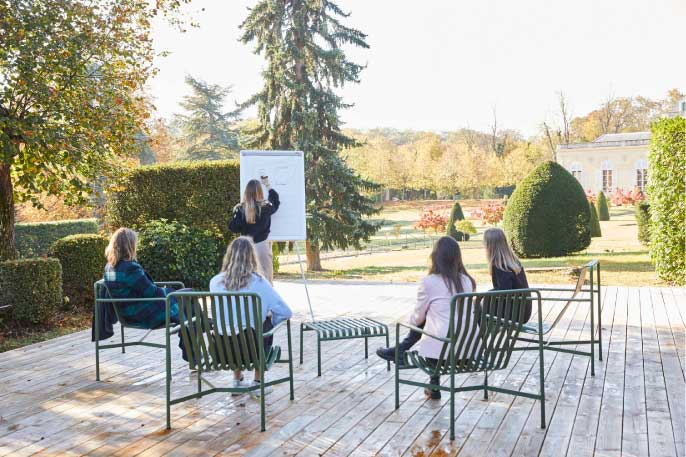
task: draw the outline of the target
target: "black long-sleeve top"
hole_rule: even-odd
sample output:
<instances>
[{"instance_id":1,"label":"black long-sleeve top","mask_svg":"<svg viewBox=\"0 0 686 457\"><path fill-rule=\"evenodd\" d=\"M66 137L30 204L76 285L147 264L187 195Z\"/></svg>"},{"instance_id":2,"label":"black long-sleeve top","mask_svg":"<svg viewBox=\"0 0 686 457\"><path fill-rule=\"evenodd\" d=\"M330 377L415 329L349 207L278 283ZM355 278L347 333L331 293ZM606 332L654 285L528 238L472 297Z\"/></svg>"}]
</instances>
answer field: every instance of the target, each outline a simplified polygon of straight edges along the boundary
<instances>
[{"instance_id":1,"label":"black long-sleeve top","mask_svg":"<svg viewBox=\"0 0 686 457\"><path fill-rule=\"evenodd\" d=\"M518 274L513 273L515 272L502 270L494 266L491 271L493 290L508 290L525 289L529 288L528 282L523 266ZM532 312L532 304L531 300L527 300L525 306L524 314L522 322L526 322L530 319Z\"/></svg>"},{"instance_id":2,"label":"black long-sleeve top","mask_svg":"<svg viewBox=\"0 0 686 457\"><path fill-rule=\"evenodd\" d=\"M254 242L258 243L267 239L270 233L271 221L271 217L278 209L280 205L279 194L271 188L268 193L268 201L261 206L256 217L255 223L251 224L246 221L242 205L235 205L232 219L229 225L229 229L233 232L252 237Z\"/></svg>"}]
</instances>

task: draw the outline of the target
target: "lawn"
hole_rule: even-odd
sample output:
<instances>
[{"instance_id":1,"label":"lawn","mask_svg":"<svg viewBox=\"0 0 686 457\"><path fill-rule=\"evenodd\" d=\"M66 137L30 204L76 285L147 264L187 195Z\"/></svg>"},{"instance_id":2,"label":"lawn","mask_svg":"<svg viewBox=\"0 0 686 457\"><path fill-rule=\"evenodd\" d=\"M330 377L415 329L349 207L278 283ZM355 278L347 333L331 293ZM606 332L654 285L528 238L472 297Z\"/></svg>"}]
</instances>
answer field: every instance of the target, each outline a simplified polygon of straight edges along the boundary
<instances>
[{"instance_id":1,"label":"lawn","mask_svg":"<svg viewBox=\"0 0 686 457\"><path fill-rule=\"evenodd\" d=\"M522 259L531 284L572 282L572 268L582 265L592 259L599 259L602 267L602 282L609 285L665 285L656 275L647 250L637 239L637 228L634 216L634 207L611 207L611 221L601 222L603 237L594 238L588 249L577 254L564 257L540 259ZM322 261L325 272L308 273L308 278L369 280L399 282L415 282L426 273L430 251L428 239L424 246L420 242L417 248L410 242L403 247L403 239L419 240L427 236L412 227L428 202L398 202L387 206L379 217L384 220L384 225L372 242L372 246L381 246L385 243L398 245L390 250L326 259ZM460 242L466 267L479 283L486 284L490 282L482 241L483 231L488 227L475 223L479 232L468 241ZM298 264L288 264L281 267L280 276L286 278L299 276ZM467 200L462 206L466 213L479 203ZM433 204L439 207L445 207L447 202ZM290 260L292 256L285 256L284 261Z\"/></svg>"}]
</instances>

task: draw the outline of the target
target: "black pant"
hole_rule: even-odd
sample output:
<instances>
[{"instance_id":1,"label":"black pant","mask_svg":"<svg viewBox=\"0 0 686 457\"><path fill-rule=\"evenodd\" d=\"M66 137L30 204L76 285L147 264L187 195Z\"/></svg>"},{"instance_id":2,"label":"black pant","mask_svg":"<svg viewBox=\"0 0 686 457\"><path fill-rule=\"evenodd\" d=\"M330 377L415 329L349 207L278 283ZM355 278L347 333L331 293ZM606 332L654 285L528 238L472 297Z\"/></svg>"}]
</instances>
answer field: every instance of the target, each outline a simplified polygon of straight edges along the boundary
<instances>
[{"instance_id":1,"label":"black pant","mask_svg":"<svg viewBox=\"0 0 686 457\"><path fill-rule=\"evenodd\" d=\"M410 330L406 337L400 342L399 347L401 351L407 351L413 346L421 339L422 335L421 333L414 330ZM425 322L416 326L422 329L424 328Z\"/></svg>"}]
</instances>

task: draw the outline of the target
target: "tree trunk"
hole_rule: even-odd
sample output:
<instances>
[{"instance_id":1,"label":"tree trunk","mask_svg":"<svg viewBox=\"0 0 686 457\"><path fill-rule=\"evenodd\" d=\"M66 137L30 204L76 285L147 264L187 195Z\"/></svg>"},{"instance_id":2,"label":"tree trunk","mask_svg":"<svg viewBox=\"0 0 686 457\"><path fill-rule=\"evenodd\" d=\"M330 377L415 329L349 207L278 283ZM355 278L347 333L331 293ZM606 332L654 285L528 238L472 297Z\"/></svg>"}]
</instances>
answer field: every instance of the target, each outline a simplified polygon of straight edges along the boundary
<instances>
[{"instance_id":1,"label":"tree trunk","mask_svg":"<svg viewBox=\"0 0 686 457\"><path fill-rule=\"evenodd\" d=\"M13 188L10 173L10 165L0 163L0 261L16 258L17 254L15 246L15 214L13 198Z\"/></svg>"},{"instance_id":2,"label":"tree trunk","mask_svg":"<svg viewBox=\"0 0 686 457\"><path fill-rule=\"evenodd\" d=\"M306 243L307 271L322 271L323 269L321 263L320 254L320 250L318 244L314 244L307 240Z\"/></svg>"}]
</instances>

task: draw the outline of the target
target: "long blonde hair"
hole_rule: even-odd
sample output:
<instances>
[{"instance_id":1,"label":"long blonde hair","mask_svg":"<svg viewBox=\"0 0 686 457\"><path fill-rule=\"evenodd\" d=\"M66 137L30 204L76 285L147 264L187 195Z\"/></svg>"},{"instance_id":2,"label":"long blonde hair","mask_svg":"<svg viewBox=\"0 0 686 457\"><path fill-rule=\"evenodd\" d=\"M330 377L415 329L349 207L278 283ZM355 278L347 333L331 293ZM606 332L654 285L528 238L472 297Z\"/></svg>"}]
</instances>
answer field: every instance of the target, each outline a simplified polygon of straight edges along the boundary
<instances>
[{"instance_id":1,"label":"long blonde hair","mask_svg":"<svg viewBox=\"0 0 686 457\"><path fill-rule=\"evenodd\" d=\"M489 269L492 273L494 267L504 271L510 271L517 274L522 270L521 263L512 250L508 242L505 234L503 230L499 228L488 228L484 234L484 241L489 265Z\"/></svg>"},{"instance_id":2,"label":"long blonde hair","mask_svg":"<svg viewBox=\"0 0 686 457\"><path fill-rule=\"evenodd\" d=\"M248 182L244 191L241 203L244 213L246 222L250 224L254 224L264 203L264 196L260 182L255 179L253 179Z\"/></svg>"},{"instance_id":3,"label":"long blonde hair","mask_svg":"<svg viewBox=\"0 0 686 457\"><path fill-rule=\"evenodd\" d=\"M105 254L108 264L114 267L122 260L131 261L136 261L136 253L137 233L128 228L118 228L111 237L108 246L106 247Z\"/></svg>"},{"instance_id":4,"label":"long blonde hair","mask_svg":"<svg viewBox=\"0 0 686 457\"><path fill-rule=\"evenodd\" d=\"M232 241L227 248L222 264L221 273L225 273L224 282L225 288L230 291L235 291L245 288L249 284L253 274L257 274L257 259L253 241L250 237L244 236L240 236Z\"/></svg>"}]
</instances>

